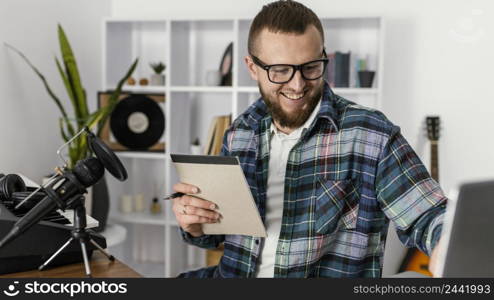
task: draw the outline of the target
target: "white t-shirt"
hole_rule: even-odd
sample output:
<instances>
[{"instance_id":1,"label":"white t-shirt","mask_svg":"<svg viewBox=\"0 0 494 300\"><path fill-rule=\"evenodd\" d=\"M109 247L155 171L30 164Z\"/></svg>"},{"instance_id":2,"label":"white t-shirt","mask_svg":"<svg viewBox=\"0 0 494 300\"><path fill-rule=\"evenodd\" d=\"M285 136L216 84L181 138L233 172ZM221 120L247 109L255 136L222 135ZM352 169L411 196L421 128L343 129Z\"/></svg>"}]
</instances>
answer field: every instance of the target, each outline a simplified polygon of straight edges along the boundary
<instances>
[{"instance_id":1,"label":"white t-shirt","mask_svg":"<svg viewBox=\"0 0 494 300\"><path fill-rule=\"evenodd\" d=\"M270 131L274 133L270 142L270 155L267 188L266 213L265 222L267 233L261 253L257 276L271 278L274 276L274 268L276 251L280 232L283 212L285 172L290 151L300 138L304 128L308 128L311 124L320 108L320 100L318 104L314 109L307 121L300 127L288 135L279 131L272 122Z\"/></svg>"}]
</instances>

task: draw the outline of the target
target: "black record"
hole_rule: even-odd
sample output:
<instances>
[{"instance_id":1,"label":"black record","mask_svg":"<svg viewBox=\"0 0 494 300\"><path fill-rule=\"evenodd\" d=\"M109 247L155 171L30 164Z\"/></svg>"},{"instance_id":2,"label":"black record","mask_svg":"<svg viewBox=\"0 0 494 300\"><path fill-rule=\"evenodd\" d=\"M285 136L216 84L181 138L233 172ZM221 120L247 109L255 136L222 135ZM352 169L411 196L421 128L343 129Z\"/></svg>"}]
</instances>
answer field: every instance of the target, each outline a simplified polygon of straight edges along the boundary
<instances>
[{"instance_id":1,"label":"black record","mask_svg":"<svg viewBox=\"0 0 494 300\"><path fill-rule=\"evenodd\" d=\"M112 112L110 120L110 127L113 134L117 141L124 146L132 150L145 150L157 143L160 139L165 129L165 117L161 108L157 102L144 95L132 95L119 101Z\"/></svg>"}]
</instances>

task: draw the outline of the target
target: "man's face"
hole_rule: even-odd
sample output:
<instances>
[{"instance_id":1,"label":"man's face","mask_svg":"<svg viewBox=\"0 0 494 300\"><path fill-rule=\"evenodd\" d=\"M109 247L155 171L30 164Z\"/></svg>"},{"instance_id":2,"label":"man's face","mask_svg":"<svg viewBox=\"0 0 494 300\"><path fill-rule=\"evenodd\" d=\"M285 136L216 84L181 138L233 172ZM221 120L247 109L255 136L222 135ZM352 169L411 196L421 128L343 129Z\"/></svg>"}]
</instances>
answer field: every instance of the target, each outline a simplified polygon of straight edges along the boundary
<instances>
[{"instance_id":1,"label":"man's face","mask_svg":"<svg viewBox=\"0 0 494 300\"><path fill-rule=\"evenodd\" d=\"M303 125L310 115L317 104L321 96L323 87L323 78L312 80L305 80L298 70L289 82L282 84L273 83L269 80L267 72L253 62L251 57L247 56L245 60L252 78L257 81L262 95L274 119L280 126L293 129L297 128ZM274 33L264 29L257 38L254 56L260 59L265 65L280 64L290 64L297 65L322 58L323 47L321 38L319 33L314 26L309 26L304 34L284 33Z\"/></svg>"}]
</instances>

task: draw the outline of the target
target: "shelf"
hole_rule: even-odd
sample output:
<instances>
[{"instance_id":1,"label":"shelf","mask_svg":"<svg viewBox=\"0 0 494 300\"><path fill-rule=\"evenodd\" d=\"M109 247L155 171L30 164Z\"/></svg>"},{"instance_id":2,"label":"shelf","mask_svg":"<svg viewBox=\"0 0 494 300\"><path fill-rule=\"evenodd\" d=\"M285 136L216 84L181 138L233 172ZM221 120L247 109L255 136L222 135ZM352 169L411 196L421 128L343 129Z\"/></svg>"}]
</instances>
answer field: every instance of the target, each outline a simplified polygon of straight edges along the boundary
<instances>
[{"instance_id":1,"label":"shelf","mask_svg":"<svg viewBox=\"0 0 494 300\"><path fill-rule=\"evenodd\" d=\"M242 86L234 88L233 87L211 86L174 86L169 88L171 92L224 92L226 93L235 91L249 93L259 93L259 88L256 86ZM378 94L378 88L333 88L332 90L337 94L343 94L366 95L374 95ZM163 86L124 86L123 91L147 93L166 93L167 88Z\"/></svg>"},{"instance_id":2,"label":"shelf","mask_svg":"<svg viewBox=\"0 0 494 300\"><path fill-rule=\"evenodd\" d=\"M133 213L118 213L112 214L108 217L114 222L118 222L135 224L158 225L162 226L167 225L176 225L176 220L167 220L164 213L157 215L153 215L147 212L135 212Z\"/></svg>"},{"instance_id":3,"label":"shelf","mask_svg":"<svg viewBox=\"0 0 494 300\"><path fill-rule=\"evenodd\" d=\"M153 72L149 65L152 63L160 61L167 65L169 64L166 59L168 55L167 50L168 42L164 37L169 33L168 20L136 20L130 21L105 19L105 25L103 59L104 68L102 73L105 87L115 87L135 59L139 57L139 63L131 76L138 82L142 78L149 78ZM136 91L141 91L140 87L136 85ZM133 87L129 88L134 91Z\"/></svg>"},{"instance_id":4,"label":"shelf","mask_svg":"<svg viewBox=\"0 0 494 300\"><path fill-rule=\"evenodd\" d=\"M137 86L139 85L133 86L125 85L122 87L122 91L124 92L143 93L165 93L166 91L166 87L164 86L150 86L152 85L144 86Z\"/></svg>"},{"instance_id":5,"label":"shelf","mask_svg":"<svg viewBox=\"0 0 494 300\"><path fill-rule=\"evenodd\" d=\"M228 93L229 92L233 92L233 88L228 86L172 86L170 89L171 92L224 92Z\"/></svg>"},{"instance_id":6,"label":"shelf","mask_svg":"<svg viewBox=\"0 0 494 300\"><path fill-rule=\"evenodd\" d=\"M125 85L122 89L123 92L140 93L165 93L168 89L172 92L200 92L223 93L228 93L232 92L236 90L240 92L258 92L258 86L246 87L242 87L234 88L230 86L173 86L168 88L164 86L131 86ZM114 90L114 87L110 87L106 90Z\"/></svg>"},{"instance_id":7,"label":"shelf","mask_svg":"<svg viewBox=\"0 0 494 300\"><path fill-rule=\"evenodd\" d=\"M239 87L236 89L240 92L257 93L259 93L259 90L258 86L241 86L243 87Z\"/></svg>"},{"instance_id":8,"label":"shelf","mask_svg":"<svg viewBox=\"0 0 494 300\"><path fill-rule=\"evenodd\" d=\"M333 92L337 94L344 94L363 95L375 95L379 92L377 88L332 88ZM239 87L236 89L240 92L253 93L259 93L259 88L256 86L253 86L249 87Z\"/></svg>"},{"instance_id":9,"label":"shelf","mask_svg":"<svg viewBox=\"0 0 494 300\"><path fill-rule=\"evenodd\" d=\"M116 155L121 158L129 158L148 159L163 159L167 158L165 153L157 152L134 152L130 151L126 152L121 152L115 151Z\"/></svg>"}]
</instances>

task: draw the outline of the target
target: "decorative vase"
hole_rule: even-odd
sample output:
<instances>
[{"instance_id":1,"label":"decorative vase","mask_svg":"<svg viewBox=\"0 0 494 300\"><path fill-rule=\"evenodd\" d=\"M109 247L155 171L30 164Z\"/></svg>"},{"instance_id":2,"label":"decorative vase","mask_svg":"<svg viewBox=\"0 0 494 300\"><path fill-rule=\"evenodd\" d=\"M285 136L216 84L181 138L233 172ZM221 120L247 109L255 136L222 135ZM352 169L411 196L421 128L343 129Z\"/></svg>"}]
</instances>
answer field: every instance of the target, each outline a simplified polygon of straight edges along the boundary
<instances>
[{"instance_id":1,"label":"decorative vase","mask_svg":"<svg viewBox=\"0 0 494 300\"><path fill-rule=\"evenodd\" d=\"M206 74L206 84L209 86L218 86L221 84L222 76L219 70L208 70Z\"/></svg>"},{"instance_id":2,"label":"decorative vase","mask_svg":"<svg viewBox=\"0 0 494 300\"><path fill-rule=\"evenodd\" d=\"M360 87L365 88L371 88L372 86L375 73L375 71L359 71L358 74L359 79Z\"/></svg>"},{"instance_id":3,"label":"decorative vase","mask_svg":"<svg viewBox=\"0 0 494 300\"><path fill-rule=\"evenodd\" d=\"M193 145L193 143L190 147L190 153L193 155L199 155L203 154L202 151L202 147L199 145Z\"/></svg>"},{"instance_id":4,"label":"decorative vase","mask_svg":"<svg viewBox=\"0 0 494 300\"><path fill-rule=\"evenodd\" d=\"M156 86L161 86L165 85L165 76L161 74L152 74L150 80L150 84Z\"/></svg>"}]
</instances>

